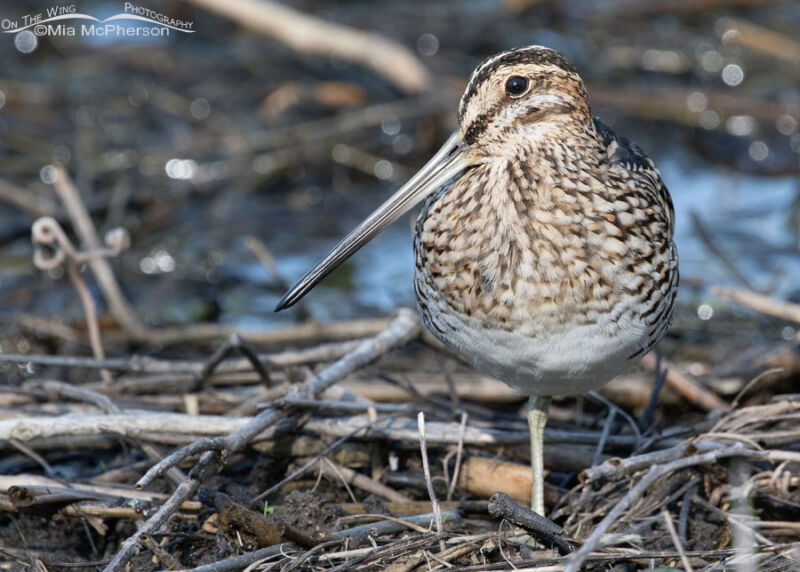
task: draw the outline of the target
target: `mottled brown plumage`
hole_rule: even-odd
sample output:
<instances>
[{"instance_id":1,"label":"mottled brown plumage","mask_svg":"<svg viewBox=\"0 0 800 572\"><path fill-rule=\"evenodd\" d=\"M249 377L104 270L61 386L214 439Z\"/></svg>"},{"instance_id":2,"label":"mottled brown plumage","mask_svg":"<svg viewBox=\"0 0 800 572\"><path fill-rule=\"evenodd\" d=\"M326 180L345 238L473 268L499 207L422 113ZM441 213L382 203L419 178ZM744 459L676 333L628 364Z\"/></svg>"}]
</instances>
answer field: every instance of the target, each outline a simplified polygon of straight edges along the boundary
<instances>
[{"instance_id":1,"label":"mottled brown plumage","mask_svg":"<svg viewBox=\"0 0 800 572\"><path fill-rule=\"evenodd\" d=\"M669 328L678 281L677 255L673 241L673 211L670 197L653 162L636 146L591 115L584 86L573 66L555 50L534 46L505 52L485 61L474 71L459 105L459 128L426 167L345 239L280 301L279 308L291 305L336 266L387 225L424 198L415 233L415 292L425 322L436 337L482 372L502 380L531 397L529 405L534 473L533 506L542 513L541 438L550 395L578 394L600 386L655 345Z\"/></svg>"}]
</instances>

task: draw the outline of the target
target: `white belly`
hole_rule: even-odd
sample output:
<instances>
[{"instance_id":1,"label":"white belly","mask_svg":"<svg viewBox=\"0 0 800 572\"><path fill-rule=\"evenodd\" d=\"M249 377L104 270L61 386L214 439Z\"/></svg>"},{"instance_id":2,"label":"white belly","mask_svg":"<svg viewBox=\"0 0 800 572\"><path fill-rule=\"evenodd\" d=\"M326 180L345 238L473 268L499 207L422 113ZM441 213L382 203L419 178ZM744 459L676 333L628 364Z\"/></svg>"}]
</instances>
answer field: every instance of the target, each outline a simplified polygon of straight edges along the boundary
<instances>
[{"instance_id":1,"label":"white belly","mask_svg":"<svg viewBox=\"0 0 800 572\"><path fill-rule=\"evenodd\" d=\"M437 293L428 289L420 279L416 285L428 303L419 306L425 323L436 337L480 372L503 381L522 394L556 396L581 394L600 387L635 361L631 356L640 355L647 338L645 324L636 323L625 311L616 312L606 320L591 324L543 324L533 330L540 332L533 337L505 330L484 328L474 319L455 313L439 311L442 306ZM532 315L531 320L535 326L536 317Z\"/></svg>"}]
</instances>

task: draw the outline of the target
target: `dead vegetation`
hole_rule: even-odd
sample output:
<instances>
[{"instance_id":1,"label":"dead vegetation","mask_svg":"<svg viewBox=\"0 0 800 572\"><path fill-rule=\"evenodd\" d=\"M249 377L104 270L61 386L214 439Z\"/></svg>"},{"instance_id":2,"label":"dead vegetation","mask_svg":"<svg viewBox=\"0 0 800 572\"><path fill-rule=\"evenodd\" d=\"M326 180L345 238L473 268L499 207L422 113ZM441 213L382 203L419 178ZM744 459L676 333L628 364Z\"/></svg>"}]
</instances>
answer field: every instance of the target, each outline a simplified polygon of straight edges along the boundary
<instances>
[{"instance_id":1,"label":"dead vegetation","mask_svg":"<svg viewBox=\"0 0 800 572\"><path fill-rule=\"evenodd\" d=\"M278 296L286 283L265 235L292 230L283 247L296 240L296 225L325 226L317 185L334 187L354 205L369 195L354 191L362 179L399 180L447 127L464 77L430 73L414 54L394 41L268 3L194 1L286 44L296 53L247 48L231 31L220 38L213 71L236 63L239 77L219 79L188 55L153 46L105 52L75 50L86 70L123 69L76 80L63 92L40 80L0 77L0 107L17 123L3 126L0 201L13 209L0 234L9 277L0 282L3 320L0 393L0 556L5 569L205 570L497 569L576 570L679 568L686 570L790 570L800 561L800 406L796 328L800 307L760 289L718 234L695 215L694 230L709 255L740 288L712 284L702 276L684 276L684 289L736 304L710 322L696 320L696 298L687 303L662 351L670 360L646 355L639 371L617 378L599 394L555 403L545 437L549 521L526 510L530 496L527 425L518 411L523 401L500 382L479 376L455 360L424 332L411 309L364 319L317 320L312 307L301 305L295 323L269 328L231 326L210 307L166 318L184 300L212 299L241 283L219 277L223 263L187 258L173 282L137 269L147 259L158 268L159 248L190 227L201 230L178 243L212 244L249 236L238 263L260 261L267 282L257 287ZM620 2L596 14L572 14L569 2L507 1L507 25L528 13L530 28L547 19L578 33L590 18L635 30L642 16L664 15L681 26L671 45L600 43L587 75L594 105L630 117L704 131L691 141L718 163L737 164L740 148L708 144L708 137L726 137L726 119L746 116L767 126L800 121L797 100L757 89L732 93L723 85L708 87L687 46L709 32L677 17L719 18L718 43L781 67L797 61L797 44L773 26L782 13L771 1L725 0L691 2ZM761 173L796 173L796 154L782 152L761 128L775 161L746 167ZM382 140L388 122L412 124L416 148ZM273 19L246 18L258 6L294 23L290 34ZM439 34L441 45L460 46L477 40L453 30ZM647 76L699 76L697 82L651 85ZM267 231L248 199L271 205ZM335 52L334 77L314 59ZM467 29L480 29L483 15L464 13ZM616 81L630 72L645 76L637 85ZM700 89L704 105L686 104ZM58 119L74 113L73 131ZM429 13L422 11L407 17L418 24ZM338 170L319 182L332 160ZM739 311L740 305L773 318ZM228 193L245 206L229 206ZM364 41L380 48L364 53ZM780 68L790 80L797 70Z\"/></svg>"}]
</instances>

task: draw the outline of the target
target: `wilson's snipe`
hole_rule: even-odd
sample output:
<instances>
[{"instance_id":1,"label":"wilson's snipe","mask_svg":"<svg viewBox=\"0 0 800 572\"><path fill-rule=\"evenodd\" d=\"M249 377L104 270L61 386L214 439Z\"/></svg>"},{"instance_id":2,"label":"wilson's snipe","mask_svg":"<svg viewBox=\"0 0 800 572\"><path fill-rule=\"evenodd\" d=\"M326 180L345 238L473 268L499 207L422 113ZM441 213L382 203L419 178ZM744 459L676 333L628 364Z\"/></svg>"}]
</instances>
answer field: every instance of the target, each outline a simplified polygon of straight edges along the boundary
<instances>
[{"instance_id":1,"label":"wilson's snipe","mask_svg":"<svg viewBox=\"0 0 800 572\"><path fill-rule=\"evenodd\" d=\"M530 396L528 407L533 475L532 508L543 515L542 436L551 396L579 394L600 386L654 346L669 328L678 281L677 255L673 240L673 209L669 195L653 162L636 146L591 115L582 79L564 56L550 49L535 46L506 51L483 62L472 74L458 109L459 127L436 154L415 176L355 229L285 295L275 310L291 306L344 260L418 203L425 201L417 223L414 243L416 259L415 292L425 323L435 336L479 370Z\"/></svg>"}]
</instances>

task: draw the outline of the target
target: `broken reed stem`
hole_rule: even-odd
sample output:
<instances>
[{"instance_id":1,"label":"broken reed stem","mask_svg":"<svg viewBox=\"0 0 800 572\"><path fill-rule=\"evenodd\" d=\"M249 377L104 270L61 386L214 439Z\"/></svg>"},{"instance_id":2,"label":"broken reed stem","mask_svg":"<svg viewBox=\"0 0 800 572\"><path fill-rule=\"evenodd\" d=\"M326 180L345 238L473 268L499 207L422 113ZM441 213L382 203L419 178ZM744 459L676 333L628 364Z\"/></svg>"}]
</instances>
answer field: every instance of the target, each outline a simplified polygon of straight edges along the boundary
<instances>
[{"instance_id":1,"label":"broken reed stem","mask_svg":"<svg viewBox=\"0 0 800 572\"><path fill-rule=\"evenodd\" d=\"M440 508L435 493L431 477L425 441L425 421L424 412L420 411L417 418L418 422L419 436L424 475L433 510L436 517L436 522L437 534L441 537L443 530L443 526ZM445 548L444 540L440 538L440 552L444 552Z\"/></svg>"}]
</instances>

